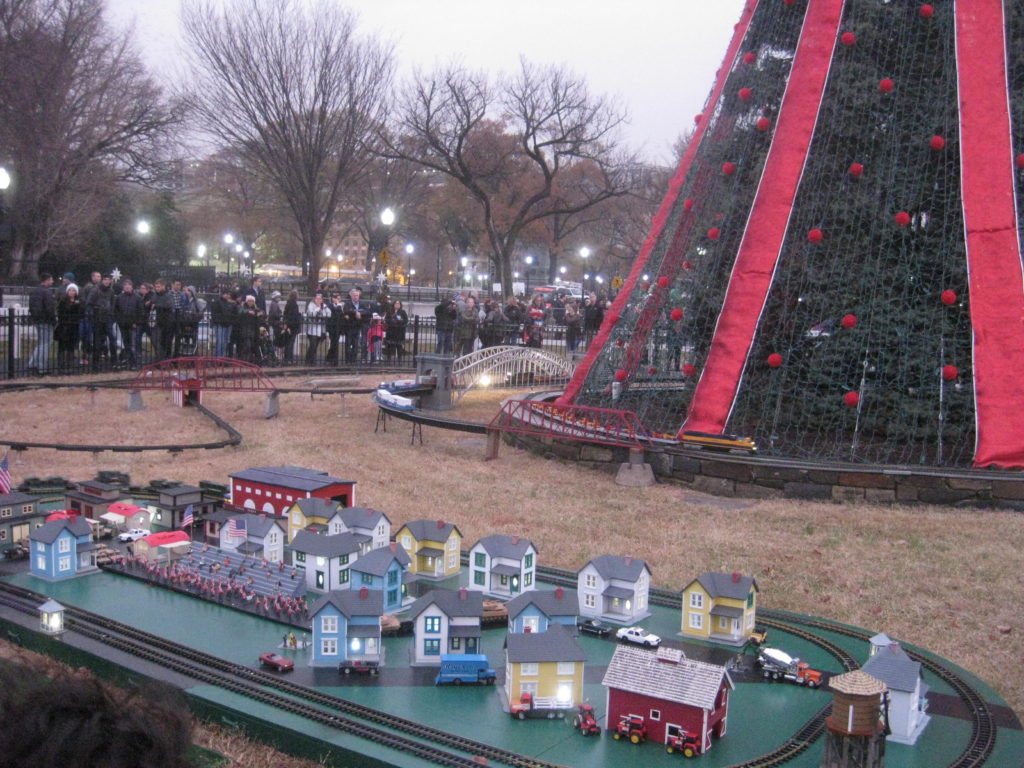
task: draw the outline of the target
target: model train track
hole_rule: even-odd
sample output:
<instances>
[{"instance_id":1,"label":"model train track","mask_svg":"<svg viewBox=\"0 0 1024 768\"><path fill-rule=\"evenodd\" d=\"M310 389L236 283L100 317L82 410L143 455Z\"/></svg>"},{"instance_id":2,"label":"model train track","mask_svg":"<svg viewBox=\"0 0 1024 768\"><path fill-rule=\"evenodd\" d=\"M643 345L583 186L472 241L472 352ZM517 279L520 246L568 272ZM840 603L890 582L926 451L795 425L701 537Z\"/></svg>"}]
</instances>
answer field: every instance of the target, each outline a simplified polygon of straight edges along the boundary
<instances>
[{"instance_id":1,"label":"model train track","mask_svg":"<svg viewBox=\"0 0 1024 768\"><path fill-rule=\"evenodd\" d=\"M479 766L481 757L517 768L558 768L555 764L532 758L383 712L285 680L279 676L233 663L79 608L67 607L64 614L67 628L85 637L192 679L227 690L356 736L439 765L464 767ZM0 603L32 616L37 614L39 601L46 597L27 589L0 582Z\"/></svg>"},{"instance_id":2,"label":"model train track","mask_svg":"<svg viewBox=\"0 0 1024 768\"><path fill-rule=\"evenodd\" d=\"M905 647L904 651L914 660L919 662L930 672L950 686L964 703L970 717L971 736L964 750L949 764L947 768L977 768L984 765L994 750L997 730L992 712L982 696L952 668L931 657ZM849 652L816 632L800 629L797 625L857 639L866 642L873 634L865 630L834 624L817 618L768 609L758 609L758 619L760 623L779 629L811 642L831 654L847 671L858 668L860 664ZM826 707L814 716L796 733L777 749L753 760L731 766L728 768L765 768L780 765L803 751L824 732L824 722L830 707ZM573 571L547 566L537 566L538 578L560 586L576 588L578 575ZM652 586L649 591L650 604L676 609L680 607L679 592Z\"/></svg>"}]
</instances>

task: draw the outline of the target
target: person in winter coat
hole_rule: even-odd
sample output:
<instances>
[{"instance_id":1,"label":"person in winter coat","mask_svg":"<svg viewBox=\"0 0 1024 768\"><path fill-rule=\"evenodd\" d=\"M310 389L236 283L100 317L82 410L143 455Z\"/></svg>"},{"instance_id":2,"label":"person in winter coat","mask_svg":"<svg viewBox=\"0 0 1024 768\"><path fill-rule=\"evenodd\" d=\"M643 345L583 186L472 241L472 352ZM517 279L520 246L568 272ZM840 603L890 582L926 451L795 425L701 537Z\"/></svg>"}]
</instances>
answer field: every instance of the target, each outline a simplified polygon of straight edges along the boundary
<instances>
[{"instance_id":1,"label":"person in winter coat","mask_svg":"<svg viewBox=\"0 0 1024 768\"><path fill-rule=\"evenodd\" d=\"M380 362L382 358L382 350L386 332L386 325L384 319L378 313L373 312L367 333L367 342L369 358L370 362Z\"/></svg>"},{"instance_id":2,"label":"person in winter coat","mask_svg":"<svg viewBox=\"0 0 1024 768\"><path fill-rule=\"evenodd\" d=\"M527 312L527 325L525 335L526 346L540 348L543 344L543 329L546 316L546 311L543 304L543 298L540 294L536 294L533 298Z\"/></svg>"},{"instance_id":3,"label":"person in winter coat","mask_svg":"<svg viewBox=\"0 0 1024 768\"><path fill-rule=\"evenodd\" d=\"M256 306L256 297L251 294L247 294L244 303L240 309L237 327L239 340L239 358L245 361L253 363L256 344L259 338L260 329L265 321L265 314Z\"/></svg>"},{"instance_id":4,"label":"person in winter coat","mask_svg":"<svg viewBox=\"0 0 1024 768\"><path fill-rule=\"evenodd\" d=\"M86 315L90 318L92 329L92 370L98 370L104 359L113 362L117 356L116 339L114 329L114 294L111 275L103 275L99 284L90 292L85 304Z\"/></svg>"},{"instance_id":5,"label":"person in winter coat","mask_svg":"<svg viewBox=\"0 0 1024 768\"><path fill-rule=\"evenodd\" d=\"M230 345L232 331L237 321L239 308L234 298L230 287L226 286L221 288L220 295L211 302L211 323L214 333L215 345L214 356L219 357L228 357L233 353Z\"/></svg>"},{"instance_id":6,"label":"person in winter coat","mask_svg":"<svg viewBox=\"0 0 1024 768\"><path fill-rule=\"evenodd\" d=\"M306 306L304 332L307 338L307 348L305 358L306 365L314 365L317 350L327 332L326 327L328 321L331 316L331 311L324 303L323 294L318 291Z\"/></svg>"},{"instance_id":7,"label":"person in winter coat","mask_svg":"<svg viewBox=\"0 0 1024 768\"><path fill-rule=\"evenodd\" d=\"M386 327L385 342L385 355L389 361L396 356L400 362L405 352L404 344L409 317L400 300L395 300L387 310L385 320Z\"/></svg>"},{"instance_id":8,"label":"person in winter coat","mask_svg":"<svg viewBox=\"0 0 1024 768\"><path fill-rule=\"evenodd\" d=\"M54 337L58 346L58 370L62 373L70 372L73 368L76 358L76 353L79 340L79 325L83 312L83 303L79 297L79 290L77 284L69 283L65 288L64 292L56 307L56 327L54 331Z\"/></svg>"},{"instance_id":9,"label":"person in winter coat","mask_svg":"<svg viewBox=\"0 0 1024 768\"><path fill-rule=\"evenodd\" d=\"M29 298L29 315L36 332L37 343L28 363L29 372L38 376L47 372L49 367L50 349L52 344L54 327L56 320L56 299L52 288L53 284L53 277L47 273L42 273L40 284L32 288Z\"/></svg>"},{"instance_id":10,"label":"person in winter coat","mask_svg":"<svg viewBox=\"0 0 1024 768\"><path fill-rule=\"evenodd\" d=\"M435 349L435 354L450 355L453 351L454 328L459 312L456 298L454 296L436 305L434 312L436 321L435 325L437 338Z\"/></svg>"},{"instance_id":11,"label":"person in winter coat","mask_svg":"<svg viewBox=\"0 0 1024 768\"><path fill-rule=\"evenodd\" d=\"M294 363L295 343L302 329L302 314L298 302L298 294L297 290L292 290L289 295L284 307L281 334L284 341L283 347L285 363Z\"/></svg>"},{"instance_id":12,"label":"person in winter coat","mask_svg":"<svg viewBox=\"0 0 1024 768\"><path fill-rule=\"evenodd\" d=\"M488 302L489 306L480 333L482 346L486 347L495 346L502 343L508 324L508 320L502 309L501 303L497 301Z\"/></svg>"},{"instance_id":13,"label":"person in winter coat","mask_svg":"<svg viewBox=\"0 0 1024 768\"><path fill-rule=\"evenodd\" d=\"M119 362L123 365L133 368L137 365L138 352L141 339L140 323L142 319L143 309L142 297L135 292L133 281L126 278L121 282L122 292L114 298L114 318L120 332L122 343L122 356Z\"/></svg>"},{"instance_id":14,"label":"person in winter coat","mask_svg":"<svg viewBox=\"0 0 1024 768\"><path fill-rule=\"evenodd\" d=\"M154 284L154 289L151 295L151 306L155 315L154 328L154 343L157 360L167 359L171 357L176 321L174 306L174 300L164 281L158 279Z\"/></svg>"},{"instance_id":15,"label":"person in winter coat","mask_svg":"<svg viewBox=\"0 0 1024 768\"><path fill-rule=\"evenodd\" d=\"M476 306L473 297L467 297L465 307L457 316L455 324L455 351L457 355L463 356L472 353L477 337L480 323L479 316L479 311Z\"/></svg>"},{"instance_id":16,"label":"person in winter coat","mask_svg":"<svg viewBox=\"0 0 1024 768\"><path fill-rule=\"evenodd\" d=\"M566 339L567 351L571 354L575 352L579 345L582 333L582 327L583 317L575 301L570 300L566 303L565 308L564 322L566 326Z\"/></svg>"}]
</instances>

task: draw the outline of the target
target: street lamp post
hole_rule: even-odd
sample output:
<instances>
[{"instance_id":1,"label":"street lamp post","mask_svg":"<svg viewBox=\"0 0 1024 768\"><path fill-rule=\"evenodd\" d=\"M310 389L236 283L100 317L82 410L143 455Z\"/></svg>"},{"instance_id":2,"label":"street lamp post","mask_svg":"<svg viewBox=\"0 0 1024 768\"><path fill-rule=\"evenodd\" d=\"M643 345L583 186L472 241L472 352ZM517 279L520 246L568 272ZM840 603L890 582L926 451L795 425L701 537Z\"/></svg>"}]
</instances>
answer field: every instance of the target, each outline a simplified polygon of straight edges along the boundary
<instances>
[{"instance_id":1,"label":"street lamp post","mask_svg":"<svg viewBox=\"0 0 1024 768\"><path fill-rule=\"evenodd\" d=\"M591 254L590 248L586 246L582 246L579 250L579 254L582 260L584 269L586 269L587 260ZM587 274L584 274L584 283L581 289L581 293L585 295L586 291L586 281L588 277Z\"/></svg>"},{"instance_id":2,"label":"street lamp post","mask_svg":"<svg viewBox=\"0 0 1024 768\"><path fill-rule=\"evenodd\" d=\"M411 276L415 274L415 270L411 269L411 257L415 251L415 247L413 243L407 243L404 248L407 258L406 280L407 288L407 301L411 301Z\"/></svg>"},{"instance_id":3,"label":"street lamp post","mask_svg":"<svg viewBox=\"0 0 1024 768\"><path fill-rule=\"evenodd\" d=\"M5 244L13 240L12 233L12 228L7 222L7 210L4 199L6 190L10 187L11 177L8 171L2 166L0 166L0 266L3 262L3 248ZM0 288L0 298L2 298L2 288Z\"/></svg>"},{"instance_id":4,"label":"street lamp post","mask_svg":"<svg viewBox=\"0 0 1024 768\"><path fill-rule=\"evenodd\" d=\"M529 297L530 291L530 276L531 268L534 262L534 257L528 253L524 259L526 267L525 270L525 292L528 298Z\"/></svg>"},{"instance_id":5,"label":"street lamp post","mask_svg":"<svg viewBox=\"0 0 1024 768\"><path fill-rule=\"evenodd\" d=\"M229 278L231 275L231 267L232 257L230 249L231 246L234 242L234 237L232 233L225 233L222 239L225 246L227 246L228 252L228 257L227 274Z\"/></svg>"}]
</instances>

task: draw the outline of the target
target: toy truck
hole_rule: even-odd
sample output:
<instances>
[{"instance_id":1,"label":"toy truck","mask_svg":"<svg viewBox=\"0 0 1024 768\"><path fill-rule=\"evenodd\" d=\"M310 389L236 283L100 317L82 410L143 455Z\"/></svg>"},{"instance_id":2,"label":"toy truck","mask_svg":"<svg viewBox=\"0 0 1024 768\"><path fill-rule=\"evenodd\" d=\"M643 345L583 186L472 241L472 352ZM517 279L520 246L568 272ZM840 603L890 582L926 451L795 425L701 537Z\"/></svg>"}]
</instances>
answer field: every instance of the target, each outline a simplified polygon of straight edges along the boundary
<instances>
[{"instance_id":1,"label":"toy truck","mask_svg":"<svg viewBox=\"0 0 1024 768\"><path fill-rule=\"evenodd\" d=\"M817 688L821 683L821 672L813 669L806 663L790 656L785 652L775 648L763 648L758 655L757 662L762 668L762 674L766 679L781 680L786 680L799 685L805 685L811 688Z\"/></svg>"},{"instance_id":2,"label":"toy truck","mask_svg":"<svg viewBox=\"0 0 1024 768\"><path fill-rule=\"evenodd\" d=\"M465 683L494 685L496 674L494 669L490 668L487 656L482 654L442 654L439 672L435 679L435 685L449 684L458 685Z\"/></svg>"},{"instance_id":3,"label":"toy truck","mask_svg":"<svg viewBox=\"0 0 1024 768\"><path fill-rule=\"evenodd\" d=\"M529 718L564 718L567 710L567 703L554 697L535 697L528 693L523 693L518 702L510 702L510 716L522 720Z\"/></svg>"},{"instance_id":4,"label":"toy truck","mask_svg":"<svg viewBox=\"0 0 1024 768\"><path fill-rule=\"evenodd\" d=\"M627 739L634 744L638 744L647 739L647 730L644 717L635 715L622 715L613 732L613 738L617 740Z\"/></svg>"},{"instance_id":5,"label":"toy truck","mask_svg":"<svg viewBox=\"0 0 1024 768\"><path fill-rule=\"evenodd\" d=\"M699 753L697 736L685 730L680 730L674 734L668 736L666 743L666 752L671 754L677 751L681 753L688 758L693 757Z\"/></svg>"},{"instance_id":6,"label":"toy truck","mask_svg":"<svg viewBox=\"0 0 1024 768\"><path fill-rule=\"evenodd\" d=\"M578 705L578 710L573 720L573 728L579 730L583 736L596 735L600 735L600 727L597 722L593 707L590 704L582 703Z\"/></svg>"}]
</instances>

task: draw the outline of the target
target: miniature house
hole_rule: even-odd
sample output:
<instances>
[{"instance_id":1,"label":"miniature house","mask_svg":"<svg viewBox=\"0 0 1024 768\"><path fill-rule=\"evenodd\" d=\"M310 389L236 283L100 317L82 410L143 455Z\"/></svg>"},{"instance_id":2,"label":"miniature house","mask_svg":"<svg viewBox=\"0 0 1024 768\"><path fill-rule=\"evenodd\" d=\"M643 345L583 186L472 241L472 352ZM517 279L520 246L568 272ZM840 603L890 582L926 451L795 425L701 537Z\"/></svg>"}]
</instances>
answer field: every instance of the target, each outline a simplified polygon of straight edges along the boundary
<instances>
[{"instance_id":1,"label":"miniature house","mask_svg":"<svg viewBox=\"0 0 1024 768\"><path fill-rule=\"evenodd\" d=\"M289 542L293 540L298 532L304 530L314 533L328 533L328 521L337 513L339 506L337 501L316 497L300 499L293 503L286 512ZM332 533L340 533L345 531L339 530Z\"/></svg>"},{"instance_id":2,"label":"miniature house","mask_svg":"<svg viewBox=\"0 0 1024 768\"><path fill-rule=\"evenodd\" d=\"M393 612L401 609L404 596L403 585L403 577L410 560L404 549L393 542L391 546L372 550L360 556L350 567L350 575L349 588L355 590L366 588L383 593L384 604L383 608L384 612Z\"/></svg>"},{"instance_id":3,"label":"miniature house","mask_svg":"<svg viewBox=\"0 0 1024 768\"><path fill-rule=\"evenodd\" d=\"M152 513L148 510L128 501L118 501L109 505L106 512L100 515L100 519L109 523L120 530L128 530L134 528L150 529Z\"/></svg>"},{"instance_id":4,"label":"miniature house","mask_svg":"<svg viewBox=\"0 0 1024 768\"><path fill-rule=\"evenodd\" d=\"M156 530L174 530L180 528L187 509L191 506L194 518L199 518L213 512L220 504L211 500L204 500L202 489L198 487L184 484L179 484L160 489L156 502L149 505L152 516L151 529Z\"/></svg>"},{"instance_id":5,"label":"miniature house","mask_svg":"<svg viewBox=\"0 0 1024 768\"><path fill-rule=\"evenodd\" d=\"M712 736L719 738L726 734L730 692L734 685L725 667L687 659L681 650L664 647L654 651L632 646L617 646L602 682L607 688L607 726L613 730L623 716L639 716L643 718L649 740L665 745L670 737L685 731L696 736L700 754L712 746Z\"/></svg>"},{"instance_id":6,"label":"miniature house","mask_svg":"<svg viewBox=\"0 0 1024 768\"><path fill-rule=\"evenodd\" d=\"M349 568L362 553L362 546L353 534L347 533L330 536L311 533L300 530L288 548L292 552L292 564L304 570L307 589L318 592L329 592L333 590L349 588L350 575Z\"/></svg>"},{"instance_id":7,"label":"miniature house","mask_svg":"<svg viewBox=\"0 0 1024 768\"><path fill-rule=\"evenodd\" d=\"M494 534L481 539L470 549L469 558L471 573L469 588L497 598L512 598L524 590L533 588L535 578L537 550L530 540L516 536Z\"/></svg>"},{"instance_id":8,"label":"miniature house","mask_svg":"<svg viewBox=\"0 0 1024 768\"><path fill-rule=\"evenodd\" d=\"M98 571L95 561L95 545L92 540L90 524L81 517L65 517L47 522L30 533L30 568L32 575L52 581L61 580Z\"/></svg>"},{"instance_id":9,"label":"miniature house","mask_svg":"<svg viewBox=\"0 0 1024 768\"><path fill-rule=\"evenodd\" d=\"M371 508L359 507L347 507L336 510L327 520L327 533L334 534L345 532L350 532L360 536L367 536L370 541L370 549L377 549L385 547L389 544L391 533L391 523L389 519L383 512Z\"/></svg>"},{"instance_id":10,"label":"miniature house","mask_svg":"<svg viewBox=\"0 0 1024 768\"><path fill-rule=\"evenodd\" d=\"M144 562L158 564L166 564L180 559L187 554L191 545L191 539L187 532L179 530L177 531L161 531L134 542L133 548L136 558Z\"/></svg>"},{"instance_id":11,"label":"miniature house","mask_svg":"<svg viewBox=\"0 0 1024 768\"><path fill-rule=\"evenodd\" d=\"M76 488L65 491L65 507L74 511L89 519L98 520L107 510L109 505L121 499L123 489L121 485L94 480L76 483Z\"/></svg>"},{"instance_id":12,"label":"miniature house","mask_svg":"<svg viewBox=\"0 0 1024 768\"><path fill-rule=\"evenodd\" d=\"M19 492L12 492L5 494L0 494L0 549L6 549L28 539L33 528L39 527L44 521L45 513L39 511L37 497Z\"/></svg>"},{"instance_id":13,"label":"miniature house","mask_svg":"<svg viewBox=\"0 0 1024 768\"><path fill-rule=\"evenodd\" d=\"M224 550L230 551L275 563L281 562L284 557L285 538L284 527L281 520L267 515L247 514L235 514L229 516L227 525L221 525L219 547ZM233 517L238 523L235 529L239 534L233 534L230 521ZM240 525L244 521L244 528Z\"/></svg>"},{"instance_id":14,"label":"miniature house","mask_svg":"<svg viewBox=\"0 0 1024 768\"><path fill-rule=\"evenodd\" d=\"M586 655L571 631L563 625L551 625L545 633L515 633L507 635L506 654L505 692L509 702L520 701L524 693L529 693L535 705L542 708L569 709L584 699L583 688Z\"/></svg>"},{"instance_id":15,"label":"miniature house","mask_svg":"<svg viewBox=\"0 0 1024 768\"><path fill-rule=\"evenodd\" d=\"M558 624L575 627L577 616L577 602L575 596L568 595L562 587L558 587L554 590L529 590L521 593L506 603L508 614L508 629L509 633L546 632L551 625Z\"/></svg>"},{"instance_id":16,"label":"miniature house","mask_svg":"<svg viewBox=\"0 0 1024 768\"><path fill-rule=\"evenodd\" d=\"M706 572L690 582L682 591L682 608L681 631L684 636L725 643L736 646L744 645L755 627L757 585L754 578L735 573Z\"/></svg>"},{"instance_id":17,"label":"miniature house","mask_svg":"<svg viewBox=\"0 0 1024 768\"><path fill-rule=\"evenodd\" d=\"M311 666L336 666L345 662L383 664L384 658L384 649L381 643L380 617L382 613L382 592L364 589L329 592L310 607L313 637Z\"/></svg>"},{"instance_id":18,"label":"miniature house","mask_svg":"<svg viewBox=\"0 0 1024 768\"><path fill-rule=\"evenodd\" d=\"M334 501L343 506L354 504L354 481L331 477L325 472L293 466L259 467L247 469L230 476L230 497L232 506L284 516L296 501L303 498L317 497Z\"/></svg>"},{"instance_id":19,"label":"miniature house","mask_svg":"<svg viewBox=\"0 0 1024 768\"><path fill-rule=\"evenodd\" d=\"M417 520L406 523L396 532L396 541L404 548L411 559L409 573L423 579L440 580L458 575L460 569L460 552L462 536L458 528L454 524L441 521Z\"/></svg>"},{"instance_id":20,"label":"miniature house","mask_svg":"<svg viewBox=\"0 0 1024 768\"><path fill-rule=\"evenodd\" d=\"M897 743L913 745L929 722L927 694L929 690L923 679L921 663L911 659L897 642L891 641L886 645L875 650L863 666L862 670L885 684L889 692L889 702L888 715L891 732L887 739Z\"/></svg>"},{"instance_id":21,"label":"miniature house","mask_svg":"<svg viewBox=\"0 0 1024 768\"><path fill-rule=\"evenodd\" d=\"M414 636L412 666L439 665L441 653L470 654L479 652L481 633L481 620L483 613L483 595L478 592L471 592L464 588L457 591L438 589L431 590L413 603L409 610L409 617L413 620Z\"/></svg>"},{"instance_id":22,"label":"miniature house","mask_svg":"<svg viewBox=\"0 0 1024 768\"><path fill-rule=\"evenodd\" d=\"M621 624L630 624L650 616L648 601L651 573L645 562L639 559L606 554L593 559L578 572L578 598L579 614L584 617L601 619Z\"/></svg>"}]
</instances>

